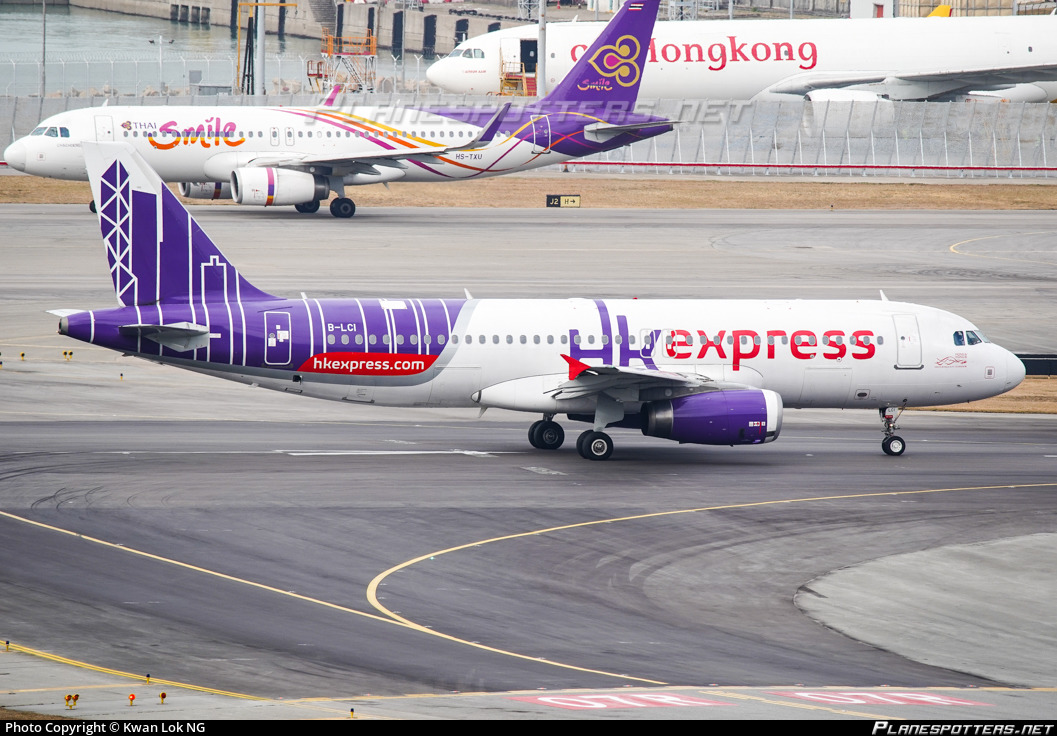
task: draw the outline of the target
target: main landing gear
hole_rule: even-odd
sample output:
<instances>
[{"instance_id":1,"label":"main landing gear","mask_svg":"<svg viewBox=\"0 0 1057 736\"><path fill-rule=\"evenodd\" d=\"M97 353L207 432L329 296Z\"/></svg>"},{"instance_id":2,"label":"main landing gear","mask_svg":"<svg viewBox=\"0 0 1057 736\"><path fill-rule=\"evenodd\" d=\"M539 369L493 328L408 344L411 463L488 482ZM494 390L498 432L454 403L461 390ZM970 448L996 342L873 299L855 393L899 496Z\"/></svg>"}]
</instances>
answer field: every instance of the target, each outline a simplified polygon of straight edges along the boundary
<instances>
[{"instance_id":1,"label":"main landing gear","mask_svg":"<svg viewBox=\"0 0 1057 736\"><path fill-rule=\"evenodd\" d=\"M528 438L531 445L538 449L555 450L562 446L565 436L563 428L553 420L553 415L545 415L544 419L533 423L528 430ZM594 430L588 430L579 435L577 442L577 449L582 458L593 460L607 460L613 453L613 441L606 433Z\"/></svg>"},{"instance_id":2,"label":"main landing gear","mask_svg":"<svg viewBox=\"0 0 1057 736\"><path fill-rule=\"evenodd\" d=\"M350 198L344 197L339 197L331 201L330 206L330 210L332 215L339 218L351 218L355 213L356 209L356 205Z\"/></svg>"},{"instance_id":3,"label":"main landing gear","mask_svg":"<svg viewBox=\"0 0 1057 736\"><path fill-rule=\"evenodd\" d=\"M349 218L353 217L356 211L356 205L352 199L345 197L339 197L331 201L329 206L331 214L335 217L340 218ZM312 214L316 212L320 209L320 200L311 200L310 201L294 205L296 211L303 214Z\"/></svg>"},{"instance_id":4,"label":"main landing gear","mask_svg":"<svg viewBox=\"0 0 1057 736\"><path fill-rule=\"evenodd\" d=\"M531 445L537 449L556 450L563 444L565 436L563 428L552 420L552 415L530 425L528 433L528 438Z\"/></svg>"},{"instance_id":5,"label":"main landing gear","mask_svg":"<svg viewBox=\"0 0 1057 736\"><path fill-rule=\"evenodd\" d=\"M594 430L587 430L580 435L577 441L577 449L582 458L593 460L606 460L612 455L613 449L613 441L606 433Z\"/></svg>"},{"instance_id":6,"label":"main landing gear","mask_svg":"<svg viewBox=\"0 0 1057 736\"><path fill-rule=\"evenodd\" d=\"M904 440L895 434L895 430L898 429L896 423L906 406L905 404L898 409L891 407L879 409L880 417L883 425L883 429L885 436L882 442L882 449L886 455L897 456L902 455L906 448L906 444Z\"/></svg>"}]
</instances>

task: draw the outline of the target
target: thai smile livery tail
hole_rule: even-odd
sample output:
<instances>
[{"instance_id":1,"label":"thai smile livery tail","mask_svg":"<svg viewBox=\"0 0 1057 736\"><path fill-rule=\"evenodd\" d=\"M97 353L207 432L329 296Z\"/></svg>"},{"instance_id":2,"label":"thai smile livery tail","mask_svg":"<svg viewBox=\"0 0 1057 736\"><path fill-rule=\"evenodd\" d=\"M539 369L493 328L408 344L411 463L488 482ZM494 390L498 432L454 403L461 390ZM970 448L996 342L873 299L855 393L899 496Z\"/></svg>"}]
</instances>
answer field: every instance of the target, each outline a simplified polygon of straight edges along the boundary
<instances>
[{"instance_id":1,"label":"thai smile livery tail","mask_svg":"<svg viewBox=\"0 0 1057 736\"><path fill-rule=\"evenodd\" d=\"M646 57L658 11L660 0L628 0L603 30L601 34L583 54L565 77L541 103L590 102L634 106L640 85Z\"/></svg>"}]
</instances>

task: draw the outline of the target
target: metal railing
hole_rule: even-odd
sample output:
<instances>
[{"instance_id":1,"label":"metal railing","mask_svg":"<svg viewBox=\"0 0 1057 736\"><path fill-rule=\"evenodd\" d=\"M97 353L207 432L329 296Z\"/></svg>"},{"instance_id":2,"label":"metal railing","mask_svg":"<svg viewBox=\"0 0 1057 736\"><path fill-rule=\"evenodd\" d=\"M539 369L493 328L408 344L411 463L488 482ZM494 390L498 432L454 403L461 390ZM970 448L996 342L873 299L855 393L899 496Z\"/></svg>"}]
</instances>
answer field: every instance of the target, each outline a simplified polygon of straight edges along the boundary
<instances>
[{"instance_id":1,"label":"metal railing","mask_svg":"<svg viewBox=\"0 0 1057 736\"><path fill-rule=\"evenodd\" d=\"M669 134L570 164L570 170L755 175L815 175L985 177L1051 178L1057 175L1057 105L1038 103L966 102L809 102L805 101L738 103L660 101L646 107L651 113L685 121Z\"/></svg>"}]
</instances>

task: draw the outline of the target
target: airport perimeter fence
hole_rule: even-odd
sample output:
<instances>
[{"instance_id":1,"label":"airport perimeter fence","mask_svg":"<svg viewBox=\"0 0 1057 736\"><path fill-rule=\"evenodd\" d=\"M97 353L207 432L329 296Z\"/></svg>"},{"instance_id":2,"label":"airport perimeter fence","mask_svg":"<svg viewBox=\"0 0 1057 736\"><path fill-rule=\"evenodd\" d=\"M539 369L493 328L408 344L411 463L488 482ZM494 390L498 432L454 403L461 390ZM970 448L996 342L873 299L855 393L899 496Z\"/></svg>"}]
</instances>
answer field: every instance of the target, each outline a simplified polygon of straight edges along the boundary
<instances>
[{"instance_id":1,"label":"airport perimeter fence","mask_svg":"<svg viewBox=\"0 0 1057 736\"><path fill-rule=\"evenodd\" d=\"M767 176L783 175L984 178L1057 178L1057 105L1046 103L848 101L685 102L661 100L650 108L650 112L684 122L671 133L568 165L570 171Z\"/></svg>"},{"instance_id":2,"label":"airport perimeter fence","mask_svg":"<svg viewBox=\"0 0 1057 736\"><path fill-rule=\"evenodd\" d=\"M1057 105L1045 103L963 102L894 102L890 101L820 102L801 101L729 102L661 100L641 102L637 109L680 121L673 132L619 149L563 165L569 171L625 174L635 172L658 175L819 176L1040 179L1057 178ZM78 98L0 97L0 147L32 130L41 119L65 110L102 105L106 98L111 105L309 105L319 103L318 95L274 94L259 98L238 96ZM473 105L494 109L498 103L495 97L397 94L372 94L345 100L357 104L406 106Z\"/></svg>"},{"instance_id":3,"label":"airport perimeter fence","mask_svg":"<svg viewBox=\"0 0 1057 736\"><path fill-rule=\"evenodd\" d=\"M132 99L143 97L230 95L238 83L239 63L235 55L219 53L174 53L163 46L156 55L140 51L52 52L44 65L34 53L0 53L0 97L38 96L43 83L46 97L88 98L105 96ZM313 89L305 76L308 62L318 62L322 57L318 54L286 52L267 54L265 61L265 90L271 94L312 93ZM424 79L429 62L419 55L410 55L403 66L387 51L377 59L376 90L389 94L399 90L424 92L439 91Z\"/></svg>"}]
</instances>

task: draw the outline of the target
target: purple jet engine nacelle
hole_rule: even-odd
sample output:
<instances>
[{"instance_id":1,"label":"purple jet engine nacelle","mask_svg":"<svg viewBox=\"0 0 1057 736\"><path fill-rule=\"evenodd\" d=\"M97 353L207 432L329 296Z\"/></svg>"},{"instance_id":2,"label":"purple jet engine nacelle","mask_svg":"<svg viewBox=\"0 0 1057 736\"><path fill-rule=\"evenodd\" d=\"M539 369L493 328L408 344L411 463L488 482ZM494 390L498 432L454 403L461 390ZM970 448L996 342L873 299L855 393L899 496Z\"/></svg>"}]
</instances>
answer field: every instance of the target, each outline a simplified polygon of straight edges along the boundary
<instances>
[{"instance_id":1,"label":"purple jet engine nacelle","mask_svg":"<svg viewBox=\"0 0 1057 736\"><path fill-rule=\"evenodd\" d=\"M781 397L771 390L745 389L708 392L648 403L643 406L643 434L672 440L682 443L713 445L759 444L775 440L780 433L783 407Z\"/></svg>"}]
</instances>

